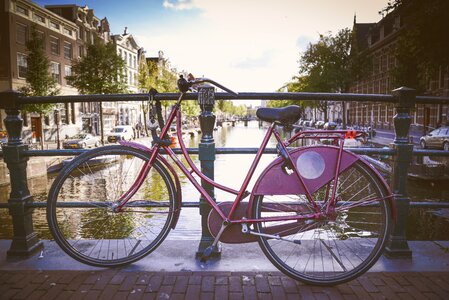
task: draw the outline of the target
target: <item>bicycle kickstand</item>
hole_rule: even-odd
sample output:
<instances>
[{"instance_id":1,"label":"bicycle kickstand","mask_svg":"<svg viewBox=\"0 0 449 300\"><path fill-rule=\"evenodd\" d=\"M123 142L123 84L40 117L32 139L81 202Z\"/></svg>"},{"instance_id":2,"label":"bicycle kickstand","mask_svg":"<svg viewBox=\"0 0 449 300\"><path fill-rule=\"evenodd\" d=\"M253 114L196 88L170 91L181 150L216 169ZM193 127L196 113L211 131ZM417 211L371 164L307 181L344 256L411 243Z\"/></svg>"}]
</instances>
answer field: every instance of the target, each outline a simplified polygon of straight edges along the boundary
<instances>
[{"instance_id":1,"label":"bicycle kickstand","mask_svg":"<svg viewBox=\"0 0 449 300\"><path fill-rule=\"evenodd\" d=\"M205 249L201 257L200 261L202 262L206 262L209 258L213 252L213 251L217 249L217 245L222 234L229 224L229 222L225 221L224 220L219 231L213 242L210 246Z\"/></svg>"}]
</instances>

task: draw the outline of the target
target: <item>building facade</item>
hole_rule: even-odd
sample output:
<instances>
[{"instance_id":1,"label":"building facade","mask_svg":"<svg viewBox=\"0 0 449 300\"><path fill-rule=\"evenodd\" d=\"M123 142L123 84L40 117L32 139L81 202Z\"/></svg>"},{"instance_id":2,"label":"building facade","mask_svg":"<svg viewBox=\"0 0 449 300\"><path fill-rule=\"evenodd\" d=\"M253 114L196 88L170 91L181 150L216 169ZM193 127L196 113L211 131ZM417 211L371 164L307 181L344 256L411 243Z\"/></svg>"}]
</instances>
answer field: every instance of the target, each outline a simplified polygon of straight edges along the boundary
<instances>
[{"instance_id":1,"label":"building facade","mask_svg":"<svg viewBox=\"0 0 449 300\"><path fill-rule=\"evenodd\" d=\"M83 57L86 53L88 46L94 43L97 38L100 42L107 43L111 41L110 34L110 27L107 18L100 19L96 17L93 10L86 6L79 6L71 4L67 5L48 5L44 7L50 11L75 24L76 26L76 59ZM100 111L103 105L103 122L105 130L110 130L115 123L117 110L114 104L106 102L102 104L98 103L79 103L79 109L81 130L96 135L100 135Z\"/></svg>"},{"instance_id":2,"label":"building facade","mask_svg":"<svg viewBox=\"0 0 449 300\"><path fill-rule=\"evenodd\" d=\"M30 37L31 30L35 30L43 39L45 52L50 62L50 72L57 82L61 94L76 94L77 90L66 83L65 75L71 75L71 66L73 58L76 57L76 35L77 29L75 25L56 14L37 5L30 1L18 0L0 0L0 41L0 91L13 90L18 90L26 84L27 60L28 53L26 43ZM46 140L55 137L54 114L48 114L42 121L40 115L32 113L28 114L23 113L24 125L24 137L40 139L42 125ZM57 105L57 109L62 121L63 133L68 134L76 132L76 125L79 120L79 115L77 105L73 104ZM0 129L4 129L3 122L0 122ZM1 112L1 120L6 116Z\"/></svg>"},{"instance_id":3,"label":"building facade","mask_svg":"<svg viewBox=\"0 0 449 300\"><path fill-rule=\"evenodd\" d=\"M111 38L116 47L118 55L124 60L126 67L123 75L126 79L127 87L130 93L139 93L138 83L139 65L141 58L144 54L143 49L137 43L133 36L129 34L126 27L125 28L123 34L112 35ZM116 125L129 125L136 126L137 123L142 123L141 111L139 102L127 101L117 102L117 116Z\"/></svg>"},{"instance_id":4,"label":"building facade","mask_svg":"<svg viewBox=\"0 0 449 300\"><path fill-rule=\"evenodd\" d=\"M396 48L399 38L407 28L404 22L404 10L398 9L394 10L376 23L357 23L354 17L353 29L355 38L355 45L362 55L366 55L372 59L372 68L371 72L358 81L353 84L350 90L351 93L364 93L389 94L394 89L399 87L393 85L392 71L397 67ZM352 102L347 104L347 117L348 123L363 125L368 125L383 128L392 128L393 124L394 108L392 104L374 103L356 103ZM411 126L423 132L449 122L449 106L445 105L427 104L417 104L414 113ZM449 96L449 74L447 66L439 68L439 72L436 76L428 78L428 82L425 93L426 95L445 96Z\"/></svg>"}]
</instances>

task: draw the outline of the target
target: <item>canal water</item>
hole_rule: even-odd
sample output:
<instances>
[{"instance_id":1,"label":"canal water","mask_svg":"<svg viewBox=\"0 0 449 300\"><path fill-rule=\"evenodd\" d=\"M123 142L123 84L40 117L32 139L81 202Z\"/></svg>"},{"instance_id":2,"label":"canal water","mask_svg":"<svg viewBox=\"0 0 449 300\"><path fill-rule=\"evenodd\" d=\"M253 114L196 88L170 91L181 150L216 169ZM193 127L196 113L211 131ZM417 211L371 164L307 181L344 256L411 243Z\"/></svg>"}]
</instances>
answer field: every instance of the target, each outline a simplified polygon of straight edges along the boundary
<instances>
[{"instance_id":1,"label":"canal water","mask_svg":"<svg viewBox=\"0 0 449 300\"><path fill-rule=\"evenodd\" d=\"M447 231L448 219L437 215L442 211L412 208L410 212L407 235L408 240L449 240L449 232ZM237 123L235 127L225 125L214 132L214 136L216 147L234 147L238 148L249 147L259 147L266 130L258 128L258 121L249 122L246 128L243 123ZM255 155L243 154L231 154L227 155L217 155L215 163L215 180L219 183L233 188L238 189L243 181ZM175 230L171 231L167 239L199 239L201 235L201 219L198 208L183 208L180 219ZM443 184L427 182L409 182L409 193L412 201L432 201L437 202L442 201L449 202L449 188ZM35 201L46 201L47 192L55 176L50 176L29 180L29 186ZM40 238L47 239L51 238L47 225L45 209L35 209L33 213L34 226ZM7 239L12 237L12 227L11 220L6 209L0 209L0 238ZM183 201L191 202L198 201L199 194L186 178L180 174L182 189ZM271 154L266 154L262 158L248 189L249 191L263 170L277 155ZM219 201L234 201L234 196L219 190L215 190L215 198ZM193 137L187 137L183 140L189 148L197 147L200 139L200 134ZM3 187L0 191L0 202L6 202L8 197L8 188ZM275 147L275 140L271 138L268 147ZM191 155L194 162L199 164L197 155Z\"/></svg>"}]
</instances>

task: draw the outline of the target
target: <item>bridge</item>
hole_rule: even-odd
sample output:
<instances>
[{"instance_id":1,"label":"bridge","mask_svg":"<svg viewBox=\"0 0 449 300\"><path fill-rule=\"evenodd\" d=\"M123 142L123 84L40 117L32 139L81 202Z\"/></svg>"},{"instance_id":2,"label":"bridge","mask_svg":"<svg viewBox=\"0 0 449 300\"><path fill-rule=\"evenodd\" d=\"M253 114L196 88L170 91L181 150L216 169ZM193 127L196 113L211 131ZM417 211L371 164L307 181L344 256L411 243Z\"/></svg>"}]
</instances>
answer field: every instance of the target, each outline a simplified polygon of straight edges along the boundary
<instances>
[{"instance_id":1,"label":"bridge","mask_svg":"<svg viewBox=\"0 0 449 300\"><path fill-rule=\"evenodd\" d=\"M278 100L315 100L382 102L394 103L396 112L393 118L395 139L388 149L372 148L359 148L350 150L356 153L367 155L379 154L391 156L392 164L391 186L397 209L397 217L394 229L389 238L385 256L399 259L399 264L389 262L391 266L407 272L407 264L414 255L423 255L423 248L407 240L406 235L408 213L411 208L422 207L431 209L449 207L449 203L431 202L411 202L407 190L407 173L413 156L449 156L449 151L414 149L409 137L409 129L411 121L411 111L416 103L449 103L449 98L437 97L417 96L414 90L402 87L393 91L391 95L369 94L295 93L239 93L238 99L246 100L255 99ZM26 169L30 157L72 156L80 154L87 150L29 150L21 139L22 123L20 116L20 106L27 104L114 101L144 101L148 99L148 94L110 95L93 95L26 97L14 91L0 93L0 108L5 109L7 116L4 121L8 134L8 141L1 154L9 169L11 192L7 203L0 203L0 209L8 209L13 225L13 239L9 242L1 241L1 248L8 247L8 251L1 253L10 259L19 260L18 266L22 268L29 263L28 257L38 257L44 246L52 248L51 242L40 240L34 229L32 213L34 209L45 209L46 202L34 202L28 187ZM202 138L198 148L189 149L190 154L199 154L202 170L208 177L213 178L215 154L255 154L258 148L215 148L213 133L215 119L210 117L214 105L204 106L199 118L203 119ZM212 288L217 289L222 276L227 290L230 294L233 279L237 270L227 270L213 275L203 275L194 271L186 271L187 281L181 273L159 275L147 274L143 271L136 276L158 277L159 283L157 290L172 283L176 288L176 282L184 282L182 290L186 291L190 285L190 281L200 280L200 293ZM270 276L265 274L259 280L256 273L249 273L247 293L266 293L267 289L272 292L278 286L282 286L282 293L287 294L290 289L300 293L300 289L308 290L302 285L292 283L280 275ZM419 286L418 280L431 282L440 295L448 295L447 285L449 281L447 271L443 276L427 274L424 279L417 275L407 283L403 273L391 275L401 288L412 286ZM207 227L207 218L210 208L205 201L185 201L182 205L186 207L198 207L202 220L202 235L196 251L199 257L211 243L213 238ZM381 286L386 286L385 280L368 274L357 282L365 292L382 290ZM117 285L115 292L121 290L128 277L122 274L119 281L116 276L120 271L112 271L105 276L109 279L105 284ZM177 99L179 94L171 93L155 94L156 99L163 101ZM214 98L227 100L236 99L234 95L226 93L215 93ZM240 277L240 282L235 286L236 291L245 292L245 280ZM29 281L40 280L37 272L30 271L23 276L29 276ZM201 269L201 263L186 264L193 270ZM200 93L187 94L187 100L196 100ZM447 266L449 257L439 253L443 260L440 264ZM388 262L384 260L385 269L380 268L378 272L384 272L388 267ZM215 257L226 256L222 251L216 251ZM205 189L213 196L214 192L209 185ZM347 293L359 295L356 288ZM76 268L76 264L69 262L69 269ZM96 280L83 278L77 288L85 281ZM267 149L267 153L276 153L276 149ZM377 280L384 280L384 284L373 284ZM56 262L62 263L61 257L56 255ZM421 293L432 293L424 288ZM4 274L19 275L13 271ZM419 273L424 269L411 269ZM69 276L75 277L78 275L68 272ZM124 286L122 291L131 291ZM440 247L448 247L447 242ZM174 248L164 248L167 252ZM9 281L3 276L0 280ZM234 254L238 256L238 250ZM179 149L174 150L179 153ZM313 290L308 291L313 294Z\"/></svg>"}]
</instances>

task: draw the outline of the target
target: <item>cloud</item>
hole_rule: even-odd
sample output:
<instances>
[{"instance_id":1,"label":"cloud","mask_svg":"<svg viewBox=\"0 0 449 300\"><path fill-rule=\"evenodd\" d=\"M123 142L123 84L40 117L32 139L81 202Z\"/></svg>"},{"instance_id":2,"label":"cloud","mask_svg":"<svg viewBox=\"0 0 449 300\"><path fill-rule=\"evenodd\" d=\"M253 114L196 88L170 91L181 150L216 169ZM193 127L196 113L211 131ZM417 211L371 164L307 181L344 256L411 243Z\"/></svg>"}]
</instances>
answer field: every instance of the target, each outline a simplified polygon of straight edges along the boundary
<instances>
[{"instance_id":1,"label":"cloud","mask_svg":"<svg viewBox=\"0 0 449 300\"><path fill-rule=\"evenodd\" d=\"M196 6L193 0L164 0L163 3L163 7L165 8L177 10L189 10L195 8Z\"/></svg>"},{"instance_id":2,"label":"cloud","mask_svg":"<svg viewBox=\"0 0 449 300\"><path fill-rule=\"evenodd\" d=\"M302 35L297 38L296 43L297 47L298 47L302 50L306 50L309 44L315 41L316 39L309 36Z\"/></svg>"},{"instance_id":3,"label":"cloud","mask_svg":"<svg viewBox=\"0 0 449 300\"><path fill-rule=\"evenodd\" d=\"M270 66L273 56L273 52L271 51L267 51L258 57L247 57L237 62L231 64L232 67L242 69L251 69L264 68Z\"/></svg>"}]
</instances>

